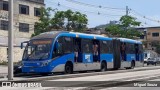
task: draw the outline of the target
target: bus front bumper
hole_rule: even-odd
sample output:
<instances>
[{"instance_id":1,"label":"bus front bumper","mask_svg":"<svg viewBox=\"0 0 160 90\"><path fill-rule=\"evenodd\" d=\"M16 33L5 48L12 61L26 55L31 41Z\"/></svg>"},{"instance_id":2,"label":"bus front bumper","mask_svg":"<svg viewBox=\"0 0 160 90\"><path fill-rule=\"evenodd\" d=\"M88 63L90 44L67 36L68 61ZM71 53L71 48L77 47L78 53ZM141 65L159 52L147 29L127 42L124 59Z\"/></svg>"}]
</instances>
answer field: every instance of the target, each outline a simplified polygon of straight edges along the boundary
<instances>
[{"instance_id":1,"label":"bus front bumper","mask_svg":"<svg viewBox=\"0 0 160 90\"><path fill-rule=\"evenodd\" d=\"M32 67L34 66L31 67L27 66L23 66L22 68L22 72L25 73L48 73L52 71L48 66L40 67Z\"/></svg>"}]
</instances>

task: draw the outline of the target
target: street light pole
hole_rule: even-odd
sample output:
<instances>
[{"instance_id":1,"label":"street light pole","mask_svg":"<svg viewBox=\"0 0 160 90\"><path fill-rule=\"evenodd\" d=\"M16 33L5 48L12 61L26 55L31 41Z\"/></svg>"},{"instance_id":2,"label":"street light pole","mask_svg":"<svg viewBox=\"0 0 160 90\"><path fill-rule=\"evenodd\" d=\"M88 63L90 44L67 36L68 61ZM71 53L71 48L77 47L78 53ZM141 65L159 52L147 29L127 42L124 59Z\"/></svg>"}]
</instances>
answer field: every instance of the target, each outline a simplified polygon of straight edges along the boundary
<instances>
[{"instance_id":1,"label":"street light pole","mask_svg":"<svg viewBox=\"0 0 160 90\"><path fill-rule=\"evenodd\" d=\"M9 0L9 13L8 11L9 15L9 19L8 17L9 25L8 38L8 52L9 50L8 57L8 80L13 80L13 62L14 58L13 53L13 30L14 32L13 27L13 0Z\"/></svg>"}]
</instances>

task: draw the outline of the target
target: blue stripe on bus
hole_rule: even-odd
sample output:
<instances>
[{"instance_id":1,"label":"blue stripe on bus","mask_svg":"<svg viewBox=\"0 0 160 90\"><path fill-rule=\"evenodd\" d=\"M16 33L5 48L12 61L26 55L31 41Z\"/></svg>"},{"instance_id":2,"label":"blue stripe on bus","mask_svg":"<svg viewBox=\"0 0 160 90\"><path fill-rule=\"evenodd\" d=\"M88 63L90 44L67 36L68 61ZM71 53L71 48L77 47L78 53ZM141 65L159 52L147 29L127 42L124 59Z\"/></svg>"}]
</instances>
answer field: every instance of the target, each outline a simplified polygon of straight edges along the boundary
<instances>
[{"instance_id":1,"label":"blue stripe on bus","mask_svg":"<svg viewBox=\"0 0 160 90\"><path fill-rule=\"evenodd\" d=\"M108 62L113 62L113 54L100 54L100 58L102 60L100 61L105 60Z\"/></svg>"}]
</instances>

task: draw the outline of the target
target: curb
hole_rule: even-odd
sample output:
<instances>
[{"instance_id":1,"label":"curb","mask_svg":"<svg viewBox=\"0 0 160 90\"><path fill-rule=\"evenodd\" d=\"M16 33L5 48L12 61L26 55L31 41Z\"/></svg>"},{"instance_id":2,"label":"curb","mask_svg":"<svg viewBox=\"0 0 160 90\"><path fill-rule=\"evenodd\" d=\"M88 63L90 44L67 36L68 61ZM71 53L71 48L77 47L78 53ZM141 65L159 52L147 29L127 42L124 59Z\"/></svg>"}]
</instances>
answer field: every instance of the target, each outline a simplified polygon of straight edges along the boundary
<instances>
[{"instance_id":1,"label":"curb","mask_svg":"<svg viewBox=\"0 0 160 90\"><path fill-rule=\"evenodd\" d=\"M4 76L0 76L0 79L6 77Z\"/></svg>"},{"instance_id":2,"label":"curb","mask_svg":"<svg viewBox=\"0 0 160 90\"><path fill-rule=\"evenodd\" d=\"M0 79L7 77L7 75L4 74L4 75L3 74L2 75L0 75ZM1 74L1 73L0 73Z\"/></svg>"}]
</instances>

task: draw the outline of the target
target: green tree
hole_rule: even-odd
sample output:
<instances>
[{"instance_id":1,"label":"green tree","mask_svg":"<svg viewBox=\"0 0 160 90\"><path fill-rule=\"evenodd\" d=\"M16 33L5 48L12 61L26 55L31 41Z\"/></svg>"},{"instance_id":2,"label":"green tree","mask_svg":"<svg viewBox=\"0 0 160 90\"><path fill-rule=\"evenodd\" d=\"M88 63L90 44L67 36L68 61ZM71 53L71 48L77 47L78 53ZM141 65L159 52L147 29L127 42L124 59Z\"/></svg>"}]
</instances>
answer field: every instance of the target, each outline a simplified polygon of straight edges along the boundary
<instances>
[{"instance_id":1,"label":"green tree","mask_svg":"<svg viewBox=\"0 0 160 90\"><path fill-rule=\"evenodd\" d=\"M35 23L34 30L34 34L32 34L32 37L39 34L44 32L51 31L53 29L59 30L66 29L68 30L66 31L70 31L72 30L76 31L81 32L86 29L88 21L87 16L84 14L79 13L81 12L73 12L72 10L62 11L56 11L56 12L54 11L56 10L49 7L50 8L43 8L43 6L40 10L40 14L41 12L39 19L39 21ZM51 17L51 13L54 12L56 13L53 15L55 16Z\"/></svg>"},{"instance_id":2,"label":"green tree","mask_svg":"<svg viewBox=\"0 0 160 90\"><path fill-rule=\"evenodd\" d=\"M122 16L119 21L120 21L121 24L112 25L112 24L106 27L105 31L106 29L106 33L107 32L112 36L114 36L126 38L132 38L132 39L140 36L141 34L141 33L131 27L138 26L142 23L135 20L137 19L131 16L125 16L127 15L123 16Z\"/></svg>"},{"instance_id":3,"label":"green tree","mask_svg":"<svg viewBox=\"0 0 160 90\"><path fill-rule=\"evenodd\" d=\"M134 17L125 15L126 16L122 16L120 19L120 20L122 27L126 27L126 28L134 26L138 26L142 23L135 20L137 19L135 18Z\"/></svg>"},{"instance_id":4,"label":"green tree","mask_svg":"<svg viewBox=\"0 0 160 90\"><path fill-rule=\"evenodd\" d=\"M57 11L51 21L52 27L54 29L58 29L56 30L64 28L64 26L65 22L64 24L65 16L64 11Z\"/></svg>"},{"instance_id":5,"label":"green tree","mask_svg":"<svg viewBox=\"0 0 160 90\"><path fill-rule=\"evenodd\" d=\"M51 21L51 12L55 10L56 9L49 8L51 7L47 8L42 7L41 6L40 11L39 21L35 23L34 28L34 34L32 34L32 37L37 35L41 33L49 31L49 28L51 24L50 25Z\"/></svg>"},{"instance_id":6,"label":"green tree","mask_svg":"<svg viewBox=\"0 0 160 90\"><path fill-rule=\"evenodd\" d=\"M122 32L119 25L109 25L106 29L106 31L110 33L110 36L121 36L121 32Z\"/></svg>"},{"instance_id":7,"label":"green tree","mask_svg":"<svg viewBox=\"0 0 160 90\"><path fill-rule=\"evenodd\" d=\"M53 19L52 19L54 23L55 23L60 27L66 28L68 30L66 31L71 31L72 30L80 32L84 30L86 30L84 29L88 26L86 26L88 22L87 16L84 14L79 13L81 12L74 12L70 10L66 10L68 11L58 11L55 15Z\"/></svg>"},{"instance_id":8,"label":"green tree","mask_svg":"<svg viewBox=\"0 0 160 90\"><path fill-rule=\"evenodd\" d=\"M76 31L78 32L84 31L86 28L87 27L88 19L87 19L87 16L85 14L82 14L80 12L75 12L74 16L75 16L75 19L73 19L75 22L73 23L74 25L73 28ZM73 18L74 18L74 17Z\"/></svg>"}]
</instances>

